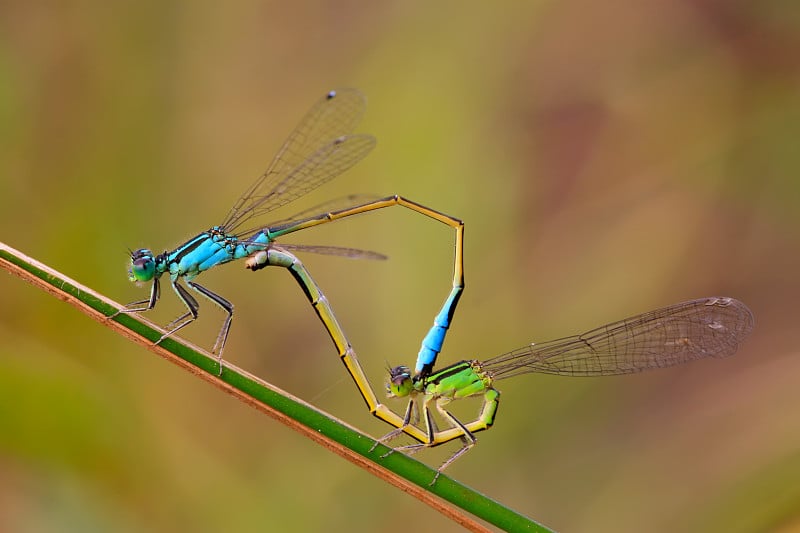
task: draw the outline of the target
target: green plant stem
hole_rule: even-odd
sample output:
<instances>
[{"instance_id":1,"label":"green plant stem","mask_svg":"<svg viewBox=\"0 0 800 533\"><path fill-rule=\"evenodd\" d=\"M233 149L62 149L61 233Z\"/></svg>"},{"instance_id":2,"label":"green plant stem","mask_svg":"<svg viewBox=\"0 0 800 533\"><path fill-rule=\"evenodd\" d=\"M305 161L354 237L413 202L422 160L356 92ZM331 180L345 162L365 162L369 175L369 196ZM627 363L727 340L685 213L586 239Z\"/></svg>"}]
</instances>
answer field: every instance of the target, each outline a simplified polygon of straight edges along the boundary
<instances>
[{"instance_id":1,"label":"green plant stem","mask_svg":"<svg viewBox=\"0 0 800 533\"><path fill-rule=\"evenodd\" d=\"M122 306L0 242L0 267L72 305L97 321L202 379L221 389L414 497L471 531L488 531L483 525L467 515L465 511L505 531L550 531L543 526L460 483L444 475L440 476L434 485L429 485L437 471L402 453L387 453L390 449L382 445L370 452L375 441L327 413L226 362L220 377L216 358L195 346L177 338L170 337L158 344L154 344L163 334L163 330L136 315L116 314Z\"/></svg>"}]
</instances>

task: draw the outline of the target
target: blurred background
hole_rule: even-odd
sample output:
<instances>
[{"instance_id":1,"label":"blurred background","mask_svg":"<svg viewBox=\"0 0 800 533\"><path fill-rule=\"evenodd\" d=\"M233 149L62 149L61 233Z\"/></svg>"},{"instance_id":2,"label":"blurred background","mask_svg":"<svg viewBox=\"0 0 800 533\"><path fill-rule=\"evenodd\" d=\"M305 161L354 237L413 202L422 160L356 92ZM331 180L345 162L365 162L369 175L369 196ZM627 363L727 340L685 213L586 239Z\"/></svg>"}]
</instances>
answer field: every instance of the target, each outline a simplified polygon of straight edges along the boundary
<instances>
[{"instance_id":1,"label":"blurred background","mask_svg":"<svg viewBox=\"0 0 800 533\"><path fill-rule=\"evenodd\" d=\"M0 8L0 231L2 240L122 303L146 297L148 292L127 281L128 248L170 249L222 219L237 197L265 168L290 130L319 96L333 87L356 86L370 98L361 130L378 136L378 149L354 169L275 215L279 219L345 193L400 194L466 220L466 289L440 362L487 358L529 343L561 337L674 302L710 295L736 296L753 308L757 328L736 356L642 375L592 380L530 375L498 383L503 399L496 427L479 435L479 445L447 471L449 475L551 527L564 531L755 531L800 529L800 334L795 323L800 285L800 148L800 18L794 2L736 2L713 0L592 2L567 0L478 4L410 2L210 3L4 3ZM0 527L4 531L259 531L263 530L448 531L457 527L429 508L12 276L2 276L0 322ZM410 364L452 282L452 230L397 207L293 235L287 242L360 247L390 255L385 263L308 255L302 257L327 295L377 390L382 391L386 364ZM237 312L225 358L377 437L390 429L369 415L317 318L292 278L280 268L252 274L237 263L202 275L202 284L234 301ZM184 337L210 348L224 315L207 303ZM182 311L171 291L149 317L163 325ZM435 466L455 449L444 447L416 456ZM465 402L455 412L473 415L479 405Z\"/></svg>"}]
</instances>

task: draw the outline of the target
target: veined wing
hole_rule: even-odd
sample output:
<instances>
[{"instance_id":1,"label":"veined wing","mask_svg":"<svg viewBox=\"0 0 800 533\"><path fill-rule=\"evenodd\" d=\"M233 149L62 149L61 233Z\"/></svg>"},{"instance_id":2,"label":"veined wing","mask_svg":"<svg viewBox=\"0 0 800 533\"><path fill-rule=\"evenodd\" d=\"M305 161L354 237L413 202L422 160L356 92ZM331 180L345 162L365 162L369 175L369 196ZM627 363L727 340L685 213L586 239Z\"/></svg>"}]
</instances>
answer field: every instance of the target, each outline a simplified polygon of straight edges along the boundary
<instances>
[{"instance_id":1,"label":"veined wing","mask_svg":"<svg viewBox=\"0 0 800 533\"><path fill-rule=\"evenodd\" d=\"M753 330L754 317L746 305L734 298L712 297L684 302L599 327L583 334L538 344L534 343L481 363L496 380L530 372L579 376L595 376L633 373L655 368L668 367L707 357L726 357L735 353L739 345Z\"/></svg>"},{"instance_id":2,"label":"veined wing","mask_svg":"<svg viewBox=\"0 0 800 533\"><path fill-rule=\"evenodd\" d=\"M347 247L294 244L281 243L274 247L293 252L304 252L343 257L351 259L384 260L389 259L386 255L371 251Z\"/></svg>"},{"instance_id":3,"label":"veined wing","mask_svg":"<svg viewBox=\"0 0 800 533\"><path fill-rule=\"evenodd\" d=\"M340 174L367 155L375 145L374 137L367 135L350 135L363 115L366 105L365 97L357 89L340 89L327 94L315 104L289 136L267 169L244 193L235 204L221 226L230 234L248 219L267 213L300 197Z\"/></svg>"}]
</instances>

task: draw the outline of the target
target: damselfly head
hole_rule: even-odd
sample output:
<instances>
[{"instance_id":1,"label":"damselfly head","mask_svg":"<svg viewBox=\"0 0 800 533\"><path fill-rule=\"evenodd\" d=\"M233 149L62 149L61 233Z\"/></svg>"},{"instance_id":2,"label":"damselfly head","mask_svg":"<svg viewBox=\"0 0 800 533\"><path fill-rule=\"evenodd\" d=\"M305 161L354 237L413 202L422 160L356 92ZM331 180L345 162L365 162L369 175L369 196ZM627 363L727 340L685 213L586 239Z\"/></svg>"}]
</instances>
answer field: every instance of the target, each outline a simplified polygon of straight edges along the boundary
<instances>
[{"instance_id":1,"label":"damselfly head","mask_svg":"<svg viewBox=\"0 0 800 533\"><path fill-rule=\"evenodd\" d=\"M155 274L155 260L151 251L147 249L139 249L131 253L131 265L129 269L129 280L136 282L144 282L152 280Z\"/></svg>"},{"instance_id":2,"label":"damselfly head","mask_svg":"<svg viewBox=\"0 0 800 533\"><path fill-rule=\"evenodd\" d=\"M413 382L409 368L404 366L397 366L389 369L389 380L386 385L388 397L405 397L409 395L413 388Z\"/></svg>"}]
</instances>

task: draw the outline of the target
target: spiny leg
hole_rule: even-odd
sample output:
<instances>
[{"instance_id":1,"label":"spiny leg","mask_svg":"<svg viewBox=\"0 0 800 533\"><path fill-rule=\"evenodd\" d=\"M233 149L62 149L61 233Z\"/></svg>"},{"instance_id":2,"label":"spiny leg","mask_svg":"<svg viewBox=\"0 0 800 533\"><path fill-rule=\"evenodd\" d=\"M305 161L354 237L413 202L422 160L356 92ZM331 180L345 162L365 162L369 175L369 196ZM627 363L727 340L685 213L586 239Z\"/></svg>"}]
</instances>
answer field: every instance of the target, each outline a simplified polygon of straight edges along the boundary
<instances>
[{"instance_id":1,"label":"spiny leg","mask_svg":"<svg viewBox=\"0 0 800 533\"><path fill-rule=\"evenodd\" d=\"M196 299L180 284L178 279L172 281L171 285L181 301L183 302L187 309L187 312L181 315L166 325L164 329L168 329L154 344L158 344L192 322L197 318L198 314L199 305Z\"/></svg>"},{"instance_id":2,"label":"spiny leg","mask_svg":"<svg viewBox=\"0 0 800 533\"><path fill-rule=\"evenodd\" d=\"M480 413L476 419L467 423L462 423L447 411L440 407L452 400L448 398L448 402L441 402L437 407L442 415L452 423L453 427L445 430L437 431L433 438L432 446L437 446L463 437L465 433L473 434L491 428L496 418L497 411L499 406L499 399L500 393L495 388L488 387L483 394L483 404ZM447 462L449 465L452 461Z\"/></svg>"},{"instance_id":3,"label":"spiny leg","mask_svg":"<svg viewBox=\"0 0 800 533\"><path fill-rule=\"evenodd\" d=\"M212 353L216 353L219 366L219 375L222 375L223 365L223 352L231 327L234 307L232 303L226 299L204 287L192 281L187 281L189 286L226 311L227 315L222 327L212 348Z\"/></svg>"},{"instance_id":4,"label":"spiny leg","mask_svg":"<svg viewBox=\"0 0 800 533\"><path fill-rule=\"evenodd\" d=\"M222 361L224 346L228 336L232 322L233 306L231 302L195 282L189 281L186 283L194 290L226 311L227 315L216 341L212 349L212 353L216 353L219 366L219 376L223 371ZM157 340L155 344L158 344L197 319L199 312L199 302L176 280L171 284L175 291L188 310L165 326L168 331Z\"/></svg>"},{"instance_id":5,"label":"spiny leg","mask_svg":"<svg viewBox=\"0 0 800 533\"><path fill-rule=\"evenodd\" d=\"M499 392L492 388L488 388L483 395L483 404L478 418L468 423L463 423L442 406L453 400L448 397L428 396L422 408L425 424L428 429L428 439L424 442L400 447L395 449L410 455L423 449L437 446L458 439L462 441L462 446L437 468L437 472L430 485L435 483L442 471L471 449L478 442L473 433L490 428L494 422L499 404ZM449 421L452 427L446 430L438 431L431 415L428 405L432 400L437 410L445 420Z\"/></svg>"},{"instance_id":6,"label":"spiny leg","mask_svg":"<svg viewBox=\"0 0 800 533\"><path fill-rule=\"evenodd\" d=\"M449 430L435 434L433 445L439 445L457 438L459 432L463 446L441 464L431 484L435 483L441 472L477 444L477 439L473 433L488 429L493 425L499 405L499 392L492 388L488 388L483 395L483 404L480 414L474 421L464 424L442 406L451 400L436 403L437 410L456 427ZM447 434L455 428L458 432L452 436Z\"/></svg>"},{"instance_id":7,"label":"spiny leg","mask_svg":"<svg viewBox=\"0 0 800 533\"><path fill-rule=\"evenodd\" d=\"M477 440L470 430L451 413L443 408L442 405L451 402L450 398L437 397L428 399L423 407L424 417L429 437L427 441L423 443L412 444L395 448L409 455L414 454L420 450L436 446L443 443L438 441L437 436L441 433L437 429L429 408L427 404L433 401L436 408L439 413L443 418L451 423L453 427L458 433L453 438L449 438L446 442L458 438L462 441L462 447L453 454L443 463L439 466L435 475L429 485L434 485L442 471L465 453L477 443Z\"/></svg>"},{"instance_id":8,"label":"spiny leg","mask_svg":"<svg viewBox=\"0 0 800 533\"><path fill-rule=\"evenodd\" d=\"M420 450L434 445L435 440L435 436L438 432L435 421L431 415L429 405L431 401L437 402L439 397L431 395L423 397L421 404L417 406L422 418L423 425L426 430L426 439L418 443L402 446L395 449L405 452L410 455L415 453Z\"/></svg>"},{"instance_id":9,"label":"spiny leg","mask_svg":"<svg viewBox=\"0 0 800 533\"><path fill-rule=\"evenodd\" d=\"M381 444L387 445L387 443L405 433L406 428L411 424L412 417L419 419L418 409L414 398L411 398L408 403L405 414L403 418L403 422L401 426L393 430L375 441L375 442L368 452L373 452L378 445ZM396 450L390 448L390 451L380 457L385 458Z\"/></svg>"},{"instance_id":10,"label":"spiny leg","mask_svg":"<svg viewBox=\"0 0 800 533\"><path fill-rule=\"evenodd\" d=\"M154 278L149 298L128 303L124 308L109 316L109 318L113 318L121 313L130 313L147 311L154 308L160 296L160 282L158 278Z\"/></svg>"},{"instance_id":11,"label":"spiny leg","mask_svg":"<svg viewBox=\"0 0 800 533\"><path fill-rule=\"evenodd\" d=\"M188 310L184 313L164 326L167 331L153 344L158 344L198 318L199 303L176 279L171 284L176 293ZM196 283L188 281L189 286L228 312L226 320L214 346L212 353L219 347L218 360L220 367L220 375L222 371L222 352L231 324L233 308L232 304L228 301ZM112 318L120 313L129 313L147 311L153 309L160 296L160 286L159 279L155 278L153 282L150 298L129 303L125 308L110 316Z\"/></svg>"},{"instance_id":12,"label":"spiny leg","mask_svg":"<svg viewBox=\"0 0 800 533\"><path fill-rule=\"evenodd\" d=\"M450 399L439 398L435 403L436 409L442 416L462 431L462 447L458 450L439 466L436 474L430 484L434 484L443 470L468 451L477 443L477 439L470 430L451 413L442 406L450 401Z\"/></svg>"}]
</instances>

